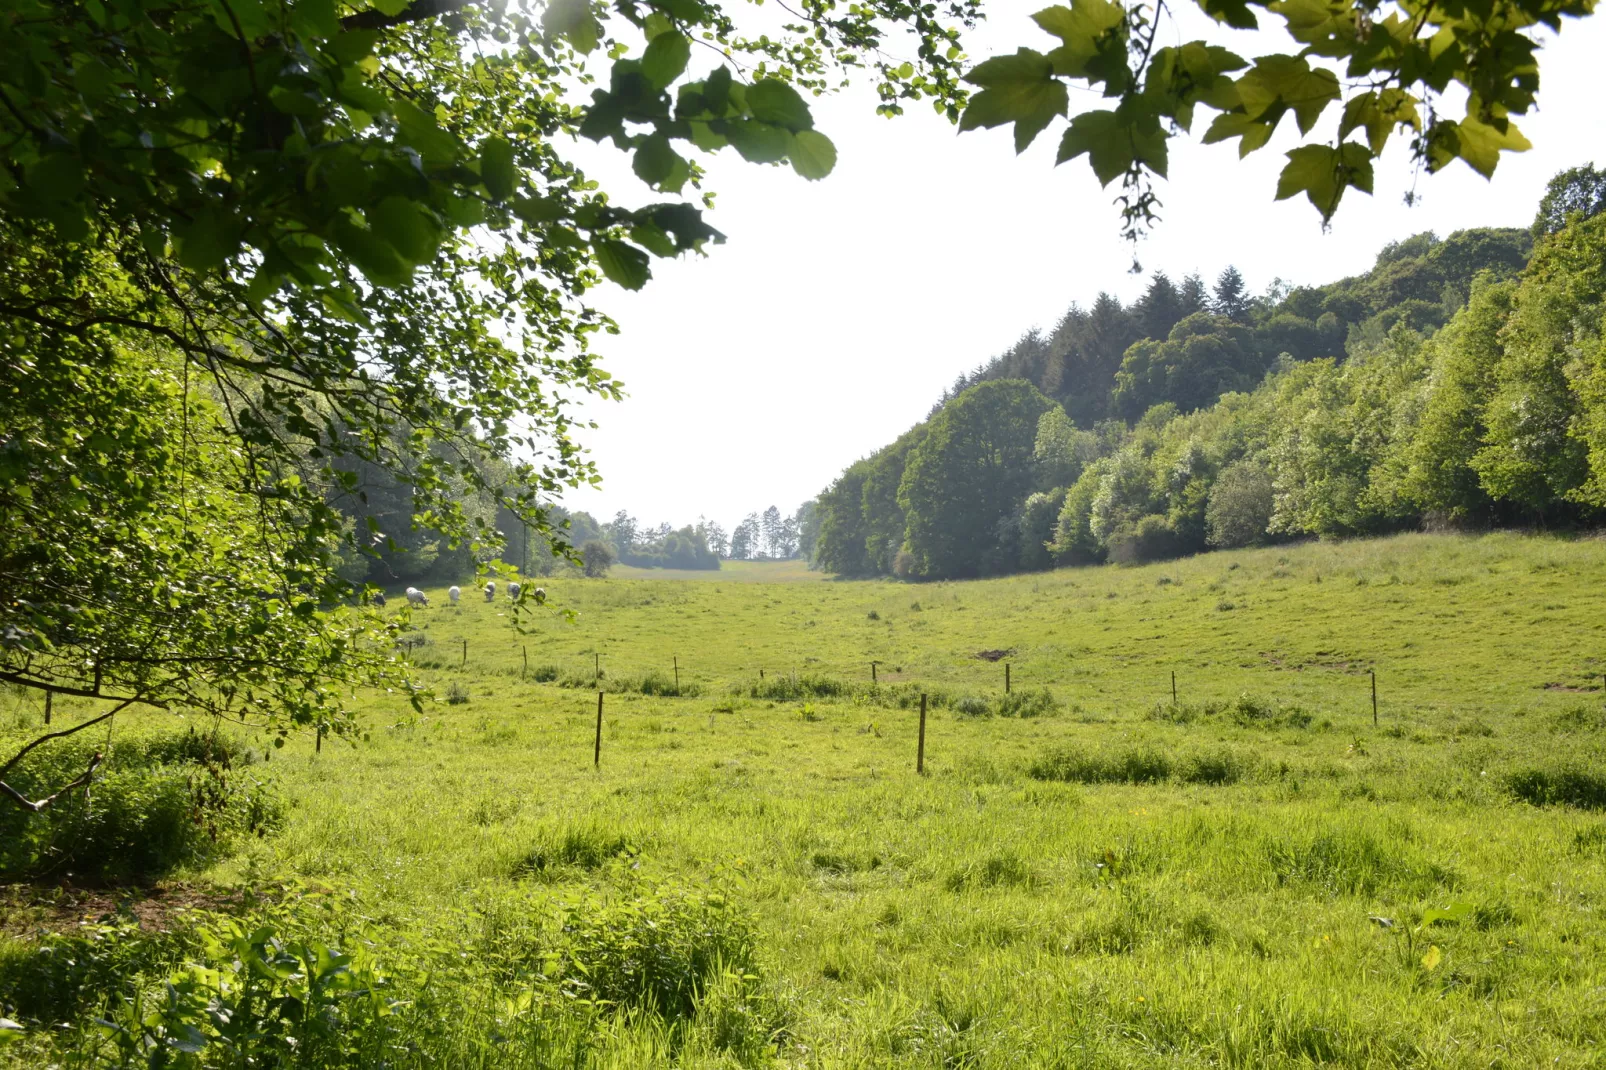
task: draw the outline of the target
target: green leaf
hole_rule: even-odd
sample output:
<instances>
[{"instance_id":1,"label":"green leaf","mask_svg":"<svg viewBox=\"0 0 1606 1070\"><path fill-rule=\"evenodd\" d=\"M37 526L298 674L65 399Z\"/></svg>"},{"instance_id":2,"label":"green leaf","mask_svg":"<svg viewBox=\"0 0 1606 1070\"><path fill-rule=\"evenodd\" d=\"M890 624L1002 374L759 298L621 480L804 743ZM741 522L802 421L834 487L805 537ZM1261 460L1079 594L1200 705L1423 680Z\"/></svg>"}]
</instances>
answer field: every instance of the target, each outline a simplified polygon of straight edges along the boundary
<instances>
[{"instance_id":1,"label":"green leaf","mask_svg":"<svg viewBox=\"0 0 1606 1070\"><path fill-rule=\"evenodd\" d=\"M985 88L970 99L960 121L960 131L1014 123L1016 151L1021 152L1055 118L1064 114L1068 106L1066 86L1056 78L1048 58L1032 50L1020 48L1014 55L996 57L979 65L966 75L966 80Z\"/></svg>"},{"instance_id":2,"label":"green leaf","mask_svg":"<svg viewBox=\"0 0 1606 1070\"><path fill-rule=\"evenodd\" d=\"M1347 187L1353 187L1369 193L1373 190L1372 156L1365 146L1354 142L1345 142L1337 148L1329 145L1306 145L1286 153L1289 160L1279 178L1275 199L1286 199L1303 191L1321 214L1325 223L1333 215Z\"/></svg>"},{"instance_id":3,"label":"green leaf","mask_svg":"<svg viewBox=\"0 0 1606 1070\"><path fill-rule=\"evenodd\" d=\"M626 242L610 239L597 242L594 247L598 263L606 277L628 290L640 290L650 276L649 255L641 249Z\"/></svg>"},{"instance_id":4,"label":"green leaf","mask_svg":"<svg viewBox=\"0 0 1606 1070\"><path fill-rule=\"evenodd\" d=\"M1043 30L1061 39L1065 43L1048 55L1055 73L1071 77L1083 77L1094 73L1103 81L1103 74L1092 69L1095 58L1114 52L1120 52L1120 66L1125 68L1126 28L1126 14L1122 5L1104 0L1073 0L1071 7L1057 6L1038 11L1032 17Z\"/></svg>"},{"instance_id":5,"label":"green leaf","mask_svg":"<svg viewBox=\"0 0 1606 1070\"><path fill-rule=\"evenodd\" d=\"M520 197L515 200L513 206L514 213L525 222L533 226L556 221L564 215L564 209L562 203L550 198L536 198Z\"/></svg>"},{"instance_id":6,"label":"green leaf","mask_svg":"<svg viewBox=\"0 0 1606 1070\"><path fill-rule=\"evenodd\" d=\"M550 0L542 17L542 30L549 40L558 37L565 37L577 51L585 55L594 51L600 40L601 29L592 13L589 0Z\"/></svg>"},{"instance_id":7,"label":"green leaf","mask_svg":"<svg viewBox=\"0 0 1606 1070\"><path fill-rule=\"evenodd\" d=\"M667 31L653 37L647 46L641 60L641 72L656 88L665 89L681 76L689 62L691 43L685 36L675 31Z\"/></svg>"},{"instance_id":8,"label":"green leaf","mask_svg":"<svg viewBox=\"0 0 1606 1070\"><path fill-rule=\"evenodd\" d=\"M1458 156L1485 178L1491 178L1498 163L1500 151L1526 151L1532 145L1509 119L1500 119L1495 123L1485 123L1470 114L1458 122L1444 121L1434 126L1434 136L1430 138L1429 159L1433 170L1437 171Z\"/></svg>"},{"instance_id":9,"label":"green leaf","mask_svg":"<svg viewBox=\"0 0 1606 1070\"><path fill-rule=\"evenodd\" d=\"M1096 176L1104 186L1124 174L1137 163L1163 177L1168 170L1168 150L1167 137L1156 116L1124 103L1114 111L1088 111L1075 116L1061 141L1056 163L1063 163L1086 153Z\"/></svg>"},{"instance_id":10,"label":"green leaf","mask_svg":"<svg viewBox=\"0 0 1606 1070\"><path fill-rule=\"evenodd\" d=\"M1248 0L1197 0L1201 9L1217 21L1234 28L1254 30L1258 28L1258 22L1254 13L1250 8Z\"/></svg>"},{"instance_id":11,"label":"green leaf","mask_svg":"<svg viewBox=\"0 0 1606 1070\"><path fill-rule=\"evenodd\" d=\"M403 261L395 248L372 231L358 226L342 215L331 228L331 235L337 248L371 281L377 285L394 288L407 285L411 280L411 270Z\"/></svg>"},{"instance_id":12,"label":"green leaf","mask_svg":"<svg viewBox=\"0 0 1606 1070\"><path fill-rule=\"evenodd\" d=\"M1355 96L1346 103L1338 134L1340 140L1356 129L1365 129L1369 146L1374 154L1381 153L1394 127L1400 124L1414 130L1421 129L1416 97L1399 89L1391 87L1378 91L1372 91Z\"/></svg>"},{"instance_id":13,"label":"green leaf","mask_svg":"<svg viewBox=\"0 0 1606 1070\"><path fill-rule=\"evenodd\" d=\"M1203 144L1211 144L1237 137L1242 139L1239 147L1240 159L1264 146L1276 128L1276 119L1266 116L1254 120L1241 112L1228 112L1220 115L1214 120L1202 139Z\"/></svg>"},{"instance_id":14,"label":"green leaf","mask_svg":"<svg viewBox=\"0 0 1606 1070\"><path fill-rule=\"evenodd\" d=\"M811 129L813 124L809 106L791 85L777 79L764 78L748 86L746 95L748 110L755 119L794 131Z\"/></svg>"},{"instance_id":15,"label":"green leaf","mask_svg":"<svg viewBox=\"0 0 1606 1070\"><path fill-rule=\"evenodd\" d=\"M688 173L686 162L673 148L668 138L661 134L655 134L646 138L636 150L633 160L633 172L644 182L651 186L678 191ZM678 184L669 181L678 170L681 176Z\"/></svg>"},{"instance_id":16,"label":"green leaf","mask_svg":"<svg viewBox=\"0 0 1606 1070\"><path fill-rule=\"evenodd\" d=\"M1308 133L1328 104L1340 97L1336 76L1326 69L1312 69L1304 58L1284 55L1270 55L1258 58L1253 68L1235 83L1245 113L1251 118L1258 118L1280 103L1293 111L1301 133Z\"/></svg>"},{"instance_id":17,"label":"green leaf","mask_svg":"<svg viewBox=\"0 0 1606 1070\"><path fill-rule=\"evenodd\" d=\"M405 260L415 265L426 263L433 259L442 235L440 227L420 206L401 196L392 196L365 210L371 230L393 246Z\"/></svg>"},{"instance_id":18,"label":"green leaf","mask_svg":"<svg viewBox=\"0 0 1606 1070\"><path fill-rule=\"evenodd\" d=\"M790 132L783 128L753 119L736 119L725 121L725 135L743 158L753 163L774 163L786 158L792 144L793 138Z\"/></svg>"},{"instance_id":19,"label":"green leaf","mask_svg":"<svg viewBox=\"0 0 1606 1070\"><path fill-rule=\"evenodd\" d=\"M493 200L502 201L512 196L517 182L517 174L512 146L504 138L492 136L485 139L480 146L480 174L487 191Z\"/></svg>"},{"instance_id":20,"label":"green leaf","mask_svg":"<svg viewBox=\"0 0 1606 1070\"><path fill-rule=\"evenodd\" d=\"M791 164L797 173L808 180L819 180L825 178L834 168L837 158L837 150L828 137L816 131L806 130L795 134L789 155Z\"/></svg>"},{"instance_id":21,"label":"green leaf","mask_svg":"<svg viewBox=\"0 0 1606 1070\"><path fill-rule=\"evenodd\" d=\"M214 270L239 249L240 235L237 224L212 205L208 204L194 215L194 219L174 230L179 262L196 273Z\"/></svg>"}]
</instances>

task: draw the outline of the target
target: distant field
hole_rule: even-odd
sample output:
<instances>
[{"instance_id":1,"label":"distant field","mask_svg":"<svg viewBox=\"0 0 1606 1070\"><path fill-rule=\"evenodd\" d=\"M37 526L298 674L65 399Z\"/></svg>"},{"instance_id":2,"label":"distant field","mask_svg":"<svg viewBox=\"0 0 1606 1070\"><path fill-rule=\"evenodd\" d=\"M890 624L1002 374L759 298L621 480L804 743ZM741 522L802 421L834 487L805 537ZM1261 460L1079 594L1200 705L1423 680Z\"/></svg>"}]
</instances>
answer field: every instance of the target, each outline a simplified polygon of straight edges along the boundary
<instances>
[{"instance_id":1,"label":"distant field","mask_svg":"<svg viewBox=\"0 0 1606 1070\"><path fill-rule=\"evenodd\" d=\"M723 561L719 570L646 569L618 564L611 569L610 579L677 580L717 580L770 583L815 582L830 579L826 574L810 570L804 560L786 560L782 561Z\"/></svg>"},{"instance_id":2,"label":"distant field","mask_svg":"<svg viewBox=\"0 0 1606 1070\"><path fill-rule=\"evenodd\" d=\"M205 875L222 882L280 874L334 892L330 908L384 959L444 947L475 974L451 1044L473 1065L896 1067L1598 1067L1606 1029L1606 718L1600 675L1606 665L1606 542L1503 536L1417 536L1217 554L1142 568L1102 568L945 585L759 582L765 565L706 578L546 582L554 604L517 637L504 602L417 611L414 658L438 692L467 700L413 716L396 696L370 699L366 744L294 742L265 766L294 805L286 828ZM679 1027L604 1005L578 1049L488 1045L549 982L495 965L508 941L590 903L706 893L752 926L755 961L713 987ZM606 695L601 770L592 770L597 653ZM927 776L914 774L919 693L928 693ZM1369 671L1377 668L1380 723L1372 725Z\"/></svg>"}]
</instances>

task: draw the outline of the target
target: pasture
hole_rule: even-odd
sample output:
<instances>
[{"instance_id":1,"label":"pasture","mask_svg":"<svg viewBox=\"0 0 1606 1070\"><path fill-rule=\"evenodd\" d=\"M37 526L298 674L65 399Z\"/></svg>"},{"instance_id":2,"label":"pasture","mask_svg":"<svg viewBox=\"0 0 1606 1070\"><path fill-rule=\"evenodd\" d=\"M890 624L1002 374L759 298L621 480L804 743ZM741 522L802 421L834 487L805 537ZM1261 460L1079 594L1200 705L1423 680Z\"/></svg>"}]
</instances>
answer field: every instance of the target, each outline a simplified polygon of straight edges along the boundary
<instances>
[{"instance_id":1,"label":"pasture","mask_svg":"<svg viewBox=\"0 0 1606 1070\"><path fill-rule=\"evenodd\" d=\"M399 1020L429 1031L386 1055L388 1065L933 1067L1596 1066L1606 1023L1606 760L1605 542L1494 535L1421 536L1219 553L1139 568L1110 567L931 585L827 581L785 565L681 577L542 580L551 600L515 626L509 604L466 591L463 605L410 610L409 656L435 695L417 715L400 696L363 695L363 742L293 740L255 767L287 805L278 829L149 893L154 902L242 884L279 889L260 910L310 903L318 924L393 973ZM0 967L0 995L62 910L15 890ZM0 1047L19 1065L91 1049L84 1026ZM689 987L606 991L610 976L646 977L672 958L701 979ZM686 933L684 946L608 943L619 911L655 931ZM925 776L914 773L921 693L928 695ZM604 695L600 766L593 768L598 688Z\"/></svg>"}]
</instances>

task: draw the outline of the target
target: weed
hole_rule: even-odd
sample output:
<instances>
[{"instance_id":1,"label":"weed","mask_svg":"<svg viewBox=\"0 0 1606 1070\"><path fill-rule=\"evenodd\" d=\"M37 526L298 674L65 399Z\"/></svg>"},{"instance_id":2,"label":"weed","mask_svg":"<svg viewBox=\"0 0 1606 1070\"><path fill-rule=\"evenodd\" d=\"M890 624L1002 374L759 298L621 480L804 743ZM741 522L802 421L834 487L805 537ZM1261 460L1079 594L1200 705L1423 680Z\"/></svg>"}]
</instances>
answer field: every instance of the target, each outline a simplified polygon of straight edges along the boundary
<instances>
[{"instance_id":1,"label":"weed","mask_svg":"<svg viewBox=\"0 0 1606 1070\"><path fill-rule=\"evenodd\" d=\"M1505 777L1506 790L1516 799L1536 806L1565 805L1580 809L1595 810L1606 809L1606 778L1592 771L1569 767L1555 768L1531 768L1514 771Z\"/></svg>"}]
</instances>

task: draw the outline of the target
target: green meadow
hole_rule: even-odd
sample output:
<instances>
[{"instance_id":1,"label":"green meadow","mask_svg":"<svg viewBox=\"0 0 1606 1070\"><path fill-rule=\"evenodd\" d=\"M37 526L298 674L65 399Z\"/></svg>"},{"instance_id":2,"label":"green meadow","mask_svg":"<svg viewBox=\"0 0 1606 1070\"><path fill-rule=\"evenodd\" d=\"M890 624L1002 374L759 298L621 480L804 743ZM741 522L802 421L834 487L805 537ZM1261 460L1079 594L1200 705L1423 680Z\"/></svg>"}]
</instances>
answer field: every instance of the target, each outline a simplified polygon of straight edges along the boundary
<instances>
[{"instance_id":1,"label":"green meadow","mask_svg":"<svg viewBox=\"0 0 1606 1070\"><path fill-rule=\"evenodd\" d=\"M91 895L36 885L14 889L0 959L0 1000L28 1029L0 1055L20 1065L114 1065L104 1025L132 979L150 989L196 954L186 929L262 917L342 946L394 1000L340 1048L304 1048L304 1065L957 1067L1598 1066L1606 1014L1605 636L1606 542L1515 535L1413 536L1210 554L1141 568L1098 567L943 585L829 581L790 565L751 564L702 575L542 580L548 603L520 613L469 588L456 609L435 589L428 609L393 609L409 625L403 649L433 693L417 713L401 695L364 695L361 740L293 738L246 768L284 803L279 822L87 925ZM40 955L99 946L149 946L70 997L48 994ZM119 732L170 732L172 718L142 714ZM13 734L39 726L34 711L12 710ZM914 769L925 694L925 773ZM244 883L278 892L229 900ZM63 1006L77 1017L42 1027Z\"/></svg>"}]
</instances>

